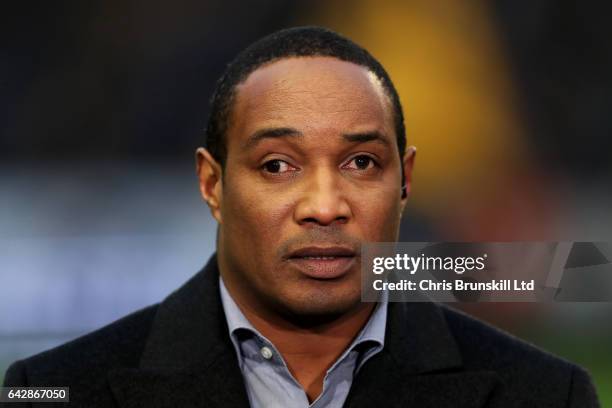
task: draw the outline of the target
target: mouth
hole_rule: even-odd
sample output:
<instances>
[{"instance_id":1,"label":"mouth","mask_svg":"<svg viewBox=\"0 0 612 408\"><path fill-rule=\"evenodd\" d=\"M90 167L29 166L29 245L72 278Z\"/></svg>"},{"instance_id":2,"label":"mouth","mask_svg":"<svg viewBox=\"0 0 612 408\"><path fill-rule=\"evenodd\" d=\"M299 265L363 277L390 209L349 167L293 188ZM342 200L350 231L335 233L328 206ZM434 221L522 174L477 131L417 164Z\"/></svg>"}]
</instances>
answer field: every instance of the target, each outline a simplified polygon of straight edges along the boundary
<instances>
[{"instance_id":1,"label":"mouth","mask_svg":"<svg viewBox=\"0 0 612 408\"><path fill-rule=\"evenodd\" d=\"M307 247L301 248L290 253L287 259L292 265L298 268L300 272L312 279L325 280L337 279L345 276L354 264L358 254L353 249L346 247L334 246L332 247Z\"/></svg>"}]
</instances>

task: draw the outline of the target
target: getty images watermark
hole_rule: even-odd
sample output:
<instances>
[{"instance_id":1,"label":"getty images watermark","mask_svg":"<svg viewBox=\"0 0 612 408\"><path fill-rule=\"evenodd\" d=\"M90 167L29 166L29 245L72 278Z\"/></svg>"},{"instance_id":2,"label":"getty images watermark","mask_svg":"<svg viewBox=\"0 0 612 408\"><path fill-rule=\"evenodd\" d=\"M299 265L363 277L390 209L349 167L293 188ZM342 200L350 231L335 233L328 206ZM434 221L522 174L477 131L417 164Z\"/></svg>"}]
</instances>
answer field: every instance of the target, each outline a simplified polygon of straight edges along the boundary
<instances>
[{"instance_id":1,"label":"getty images watermark","mask_svg":"<svg viewBox=\"0 0 612 408\"><path fill-rule=\"evenodd\" d=\"M402 301L413 302L433 300L447 302L504 301L540 302L553 301L612 301L612 247L610 243L592 242L522 242L500 243L447 243L402 242L398 243L380 243L363 245L361 255L362 281L362 301L376 301L384 291L390 301Z\"/></svg>"}]
</instances>

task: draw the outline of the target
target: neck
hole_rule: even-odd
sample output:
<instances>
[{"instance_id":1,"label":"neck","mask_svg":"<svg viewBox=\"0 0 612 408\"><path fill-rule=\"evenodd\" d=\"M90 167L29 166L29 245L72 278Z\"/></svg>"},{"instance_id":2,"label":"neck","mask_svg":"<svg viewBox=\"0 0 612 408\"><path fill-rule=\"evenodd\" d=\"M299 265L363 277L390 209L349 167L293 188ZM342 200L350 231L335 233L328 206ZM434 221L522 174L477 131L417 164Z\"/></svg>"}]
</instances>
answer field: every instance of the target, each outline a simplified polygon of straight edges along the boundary
<instances>
[{"instance_id":1,"label":"neck","mask_svg":"<svg viewBox=\"0 0 612 408\"><path fill-rule=\"evenodd\" d=\"M282 356L291 373L302 386L311 402L315 400L322 390L324 377L327 371L349 346L370 318L376 303L357 303L354 308L341 315L326 319L305 319L309 324L301 324L294 319L288 318L263 305L252 305L246 301L224 280L228 291L241 311L253 326L264 336L272 342Z\"/></svg>"},{"instance_id":2,"label":"neck","mask_svg":"<svg viewBox=\"0 0 612 408\"><path fill-rule=\"evenodd\" d=\"M371 315L375 305L374 303L361 304L353 311L330 322L317 326L300 327L286 321L267 319L250 308L239 306L247 318L259 332L271 341L279 351L293 376L300 384L306 393L311 403L322 393L324 379L328 370L349 346L366 323Z\"/></svg>"},{"instance_id":3,"label":"neck","mask_svg":"<svg viewBox=\"0 0 612 408\"><path fill-rule=\"evenodd\" d=\"M319 324L300 325L290 321L283 317L278 315L273 318L262 313L260 309L251 308L236 302L246 317L260 333L273 342L275 346L283 355L302 355L315 358L326 355L330 355L336 358L347 348L367 322L374 308L375 303L360 303L352 310L332 320L327 320Z\"/></svg>"}]
</instances>

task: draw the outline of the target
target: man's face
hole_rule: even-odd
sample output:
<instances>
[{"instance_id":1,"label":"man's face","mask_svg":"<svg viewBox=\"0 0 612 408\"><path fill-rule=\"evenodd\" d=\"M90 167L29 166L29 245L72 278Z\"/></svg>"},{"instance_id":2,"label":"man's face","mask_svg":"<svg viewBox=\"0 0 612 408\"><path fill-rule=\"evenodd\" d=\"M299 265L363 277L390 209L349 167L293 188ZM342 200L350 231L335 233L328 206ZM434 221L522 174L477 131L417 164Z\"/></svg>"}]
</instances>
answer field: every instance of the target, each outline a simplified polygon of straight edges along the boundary
<instances>
[{"instance_id":1,"label":"man's face","mask_svg":"<svg viewBox=\"0 0 612 408\"><path fill-rule=\"evenodd\" d=\"M360 247L362 243L397 240L401 212L405 203L401 196L401 162L395 135L392 106L377 78L364 67L327 57L283 58L258 69L238 87L226 137L227 159L225 168L220 172L223 180L202 188L219 223L218 259L224 281L239 304L244 307L261 308L295 316L345 315L360 306ZM409 180L412 161L411 157L403 164ZM200 151L199 161L206 160Z\"/></svg>"}]
</instances>

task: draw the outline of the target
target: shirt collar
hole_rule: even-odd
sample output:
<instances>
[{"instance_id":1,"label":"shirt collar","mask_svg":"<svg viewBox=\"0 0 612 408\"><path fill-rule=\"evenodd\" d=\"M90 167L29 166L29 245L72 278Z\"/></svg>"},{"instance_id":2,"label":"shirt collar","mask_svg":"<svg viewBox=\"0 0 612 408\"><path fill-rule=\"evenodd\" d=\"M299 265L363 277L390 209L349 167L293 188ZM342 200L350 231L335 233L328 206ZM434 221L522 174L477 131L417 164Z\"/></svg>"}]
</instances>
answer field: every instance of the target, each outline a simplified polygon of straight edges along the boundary
<instances>
[{"instance_id":1,"label":"shirt collar","mask_svg":"<svg viewBox=\"0 0 612 408\"><path fill-rule=\"evenodd\" d=\"M248 320L244 315L235 302L225 286L222 278L219 275L219 285L222 304L225 314L230 337L236 351L239 361L242 362L242 358L239 345L241 337L237 335L238 331L246 330L254 334L260 339L270 343ZM387 291L382 291L381 299L376 306L370 318L353 342L345 352L348 352L365 343L374 343L374 347L377 349L384 347L385 334L387 318L388 300L388 295Z\"/></svg>"}]
</instances>

